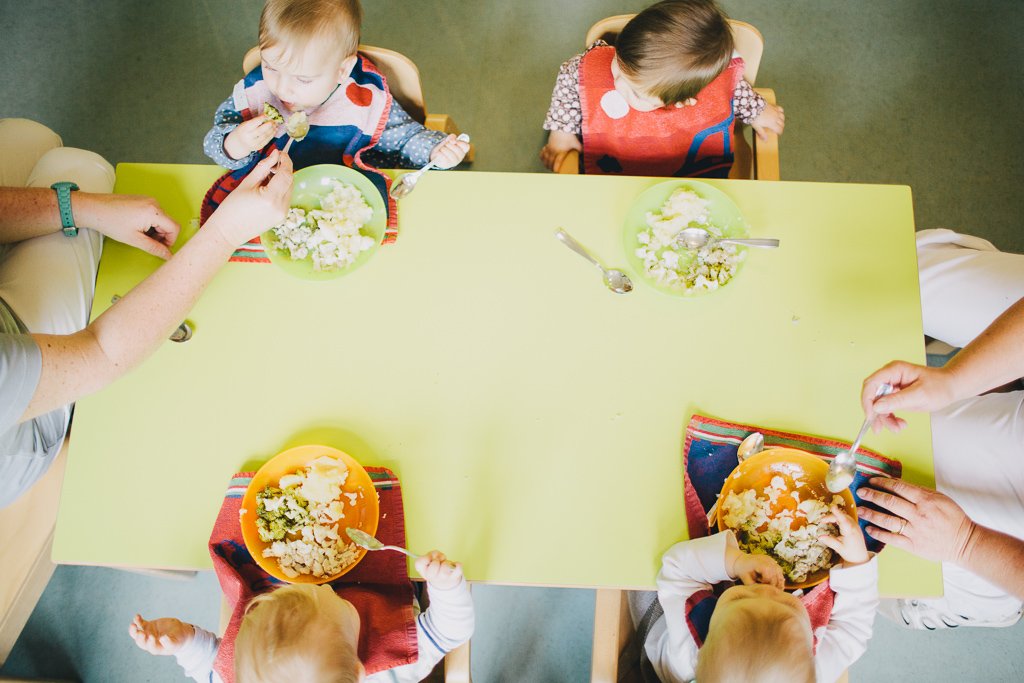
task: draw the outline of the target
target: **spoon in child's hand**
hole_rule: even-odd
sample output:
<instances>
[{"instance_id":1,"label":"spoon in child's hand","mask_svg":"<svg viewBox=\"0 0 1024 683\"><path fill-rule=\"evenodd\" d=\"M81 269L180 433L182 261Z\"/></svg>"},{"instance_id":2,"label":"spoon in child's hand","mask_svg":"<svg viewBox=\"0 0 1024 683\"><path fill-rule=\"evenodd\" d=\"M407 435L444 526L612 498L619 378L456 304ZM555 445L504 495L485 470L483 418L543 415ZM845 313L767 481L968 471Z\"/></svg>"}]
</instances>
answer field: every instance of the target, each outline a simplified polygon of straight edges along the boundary
<instances>
[{"instance_id":1,"label":"spoon in child's hand","mask_svg":"<svg viewBox=\"0 0 1024 683\"><path fill-rule=\"evenodd\" d=\"M419 179L425 172L436 167L435 161L430 161L420 169L404 175L393 185L389 194L392 198L397 200L406 196L411 193ZM465 133L458 135L457 140L468 143L471 138Z\"/></svg>"},{"instance_id":2,"label":"spoon in child's hand","mask_svg":"<svg viewBox=\"0 0 1024 683\"><path fill-rule=\"evenodd\" d=\"M387 550L394 550L405 554L415 560L421 556L399 546L386 545L373 536L361 530L347 526L346 532L350 539L358 546L370 551Z\"/></svg>"}]
</instances>

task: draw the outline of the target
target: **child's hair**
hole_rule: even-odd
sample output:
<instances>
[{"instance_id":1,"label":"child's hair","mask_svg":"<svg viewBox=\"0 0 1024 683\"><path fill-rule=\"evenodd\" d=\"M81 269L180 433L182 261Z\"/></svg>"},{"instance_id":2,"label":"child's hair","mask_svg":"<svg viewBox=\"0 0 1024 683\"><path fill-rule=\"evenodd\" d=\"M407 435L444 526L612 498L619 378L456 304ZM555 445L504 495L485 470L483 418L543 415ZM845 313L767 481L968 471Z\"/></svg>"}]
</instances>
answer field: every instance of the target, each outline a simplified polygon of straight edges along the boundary
<instances>
[{"instance_id":1,"label":"child's hair","mask_svg":"<svg viewBox=\"0 0 1024 683\"><path fill-rule=\"evenodd\" d=\"M266 49L280 44L293 45L302 45L314 39L325 39L342 58L356 54L359 42L362 12L359 0L266 0L259 22L259 48Z\"/></svg>"},{"instance_id":2,"label":"child's hair","mask_svg":"<svg viewBox=\"0 0 1024 683\"><path fill-rule=\"evenodd\" d=\"M665 105L682 102L696 95L728 67L734 48L733 37L726 17L712 0L663 0L641 12L626 24L615 43L618 64L622 72L649 95L660 98Z\"/></svg>"},{"instance_id":3,"label":"child's hair","mask_svg":"<svg viewBox=\"0 0 1024 683\"><path fill-rule=\"evenodd\" d=\"M774 619L741 614L730 620L727 638L708 638L698 652L696 680L705 683L814 683L816 678L810 633L805 624L793 618L792 614L780 611Z\"/></svg>"},{"instance_id":4,"label":"child's hair","mask_svg":"<svg viewBox=\"0 0 1024 683\"><path fill-rule=\"evenodd\" d=\"M358 654L347 639L340 624L324 617L321 602L325 597L320 587L307 584L295 584L280 588L255 598L248 607L235 640L234 666L237 683L357 683L361 669ZM311 637L316 630L324 631L320 637Z\"/></svg>"}]
</instances>

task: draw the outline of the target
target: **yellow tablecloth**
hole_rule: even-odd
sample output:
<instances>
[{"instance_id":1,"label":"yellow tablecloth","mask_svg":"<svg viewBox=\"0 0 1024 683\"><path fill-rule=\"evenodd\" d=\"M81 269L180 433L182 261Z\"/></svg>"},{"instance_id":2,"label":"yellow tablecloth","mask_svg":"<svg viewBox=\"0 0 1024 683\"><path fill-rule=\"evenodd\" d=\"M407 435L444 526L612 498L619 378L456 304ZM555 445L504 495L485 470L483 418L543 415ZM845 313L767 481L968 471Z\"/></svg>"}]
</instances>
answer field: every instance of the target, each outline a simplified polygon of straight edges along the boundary
<instances>
[{"instance_id":1,"label":"yellow tablecloth","mask_svg":"<svg viewBox=\"0 0 1024 683\"><path fill-rule=\"evenodd\" d=\"M862 419L858 401L862 377L892 358L924 361L910 191L907 187L737 181L713 182L736 201L756 235L782 238L782 249L751 252L738 277L722 291L685 301L655 291L638 280L635 292L622 297L604 289L598 272L555 240L553 230L562 225L610 265L625 267L621 221L634 198L658 179L454 172L428 174L402 204L399 242L381 248L364 268L331 282L293 279L271 264L228 263L189 315L196 334L187 344L167 343L137 370L77 406L54 551L57 562L177 568L209 568L206 540L229 477L293 445L320 442L345 450L362 462L392 468L403 482L410 545L419 552L437 547L464 563L469 579L514 584L652 587L663 550L684 537L681 450L683 427L693 412L827 436L852 438ZM124 163L118 167L116 191L154 195L174 218L188 226L218 168ZM903 434L868 435L865 444L903 460L909 481L933 483L929 419L915 414ZM156 267L157 259L108 240L100 269L94 315ZM889 594L939 594L939 567L890 548L882 556L882 592Z\"/></svg>"}]
</instances>

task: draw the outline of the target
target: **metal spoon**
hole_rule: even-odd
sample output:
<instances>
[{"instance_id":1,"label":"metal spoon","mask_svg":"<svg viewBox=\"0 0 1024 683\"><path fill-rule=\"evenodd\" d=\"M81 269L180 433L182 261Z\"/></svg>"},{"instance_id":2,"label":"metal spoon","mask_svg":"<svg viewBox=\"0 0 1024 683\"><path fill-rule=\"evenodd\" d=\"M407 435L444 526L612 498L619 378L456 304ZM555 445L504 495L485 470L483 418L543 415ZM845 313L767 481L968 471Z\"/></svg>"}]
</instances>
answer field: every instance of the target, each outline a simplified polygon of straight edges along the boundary
<instances>
[{"instance_id":1,"label":"metal spoon","mask_svg":"<svg viewBox=\"0 0 1024 683\"><path fill-rule=\"evenodd\" d=\"M355 528L347 527L346 532L350 539L358 546L370 551L387 550L393 550L403 553L413 559L417 559L421 556L399 546L386 545L373 536Z\"/></svg>"},{"instance_id":2,"label":"metal spoon","mask_svg":"<svg viewBox=\"0 0 1024 683\"><path fill-rule=\"evenodd\" d=\"M780 244L779 239L763 238L722 238L714 237L706 230L702 228L691 227L680 230L676 237L676 242L687 249L696 250L704 247L709 243L729 243L764 248L777 248Z\"/></svg>"},{"instance_id":3,"label":"metal spoon","mask_svg":"<svg viewBox=\"0 0 1024 683\"><path fill-rule=\"evenodd\" d=\"M563 229L559 228L555 233L556 237L567 246L601 270L606 286L615 293L627 293L633 290L633 284L627 275L618 269L607 269L598 261L578 242Z\"/></svg>"},{"instance_id":4,"label":"metal spoon","mask_svg":"<svg viewBox=\"0 0 1024 683\"><path fill-rule=\"evenodd\" d=\"M297 141L301 141L308 135L310 128L310 124L306 112L301 110L293 113L288 119L285 125L289 139L284 147L283 152L287 154L293 142Z\"/></svg>"},{"instance_id":5,"label":"metal spoon","mask_svg":"<svg viewBox=\"0 0 1024 683\"><path fill-rule=\"evenodd\" d=\"M425 172L436 167L435 161L431 161L417 170L403 175L397 182L393 184L389 194L394 199L399 199L406 196L411 193L419 179ZM470 139L469 135L463 133L458 136L457 140L468 143Z\"/></svg>"},{"instance_id":6,"label":"metal spoon","mask_svg":"<svg viewBox=\"0 0 1024 683\"><path fill-rule=\"evenodd\" d=\"M826 478L826 486L830 492L836 493L849 487L852 483L856 473L856 453L871 424L870 417L864 421L859 433L849 450L839 453L831 463ZM875 395L875 399L892 393L893 387L888 384L882 384Z\"/></svg>"}]
</instances>

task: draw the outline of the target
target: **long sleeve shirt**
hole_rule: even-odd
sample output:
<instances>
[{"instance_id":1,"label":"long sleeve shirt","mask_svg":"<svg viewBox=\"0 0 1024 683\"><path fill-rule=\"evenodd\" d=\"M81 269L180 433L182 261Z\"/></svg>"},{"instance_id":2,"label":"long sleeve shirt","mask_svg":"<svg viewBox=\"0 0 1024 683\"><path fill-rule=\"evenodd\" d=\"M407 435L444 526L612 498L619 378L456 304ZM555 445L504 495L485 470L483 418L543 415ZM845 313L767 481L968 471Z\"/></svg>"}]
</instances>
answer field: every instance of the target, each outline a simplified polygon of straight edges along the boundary
<instances>
[{"instance_id":1,"label":"long sleeve shirt","mask_svg":"<svg viewBox=\"0 0 1024 683\"><path fill-rule=\"evenodd\" d=\"M416 616L416 626L418 646L418 657L416 662L367 676L366 683L415 683L424 679L448 652L470 639L474 630L475 614L468 585L464 580L453 589L443 590L427 585L429 608ZM187 676L200 683L222 683L222 679L213 669L220 641L215 635L195 626L195 637L174 655Z\"/></svg>"},{"instance_id":2,"label":"long sleeve shirt","mask_svg":"<svg viewBox=\"0 0 1024 683\"><path fill-rule=\"evenodd\" d=\"M397 101L393 100L384 130L377 144L365 153L363 158L370 164L379 168L418 168L429 162L431 151L447 137L444 133L427 129L411 117ZM235 98L233 94L219 106L214 115L214 124L205 136L203 146L204 152L212 161L229 170L237 170L254 162L259 154L255 151L239 159L232 159L224 149L224 140L244 120L242 114L236 109Z\"/></svg>"},{"instance_id":3,"label":"long sleeve shirt","mask_svg":"<svg viewBox=\"0 0 1024 683\"><path fill-rule=\"evenodd\" d=\"M543 128L550 131L555 130L580 135L582 134L582 109L580 101L579 68L584 52L563 63L560 68ZM735 115L744 123L749 124L762 113L766 105L764 98L757 94L746 80L741 80L734 90L732 100L732 107ZM607 45L604 41L597 41L591 47Z\"/></svg>"},{"instance_id":4,"label":"long sleeve shirt","mask_svg":"<svg viewBox=\"0 0 1024 683\"><path fill-rule=\"evenodd\" d=\"M694 680L698 648L685 619L686 602L695 592L712 589L715 584L733 581L726 568L726 545L736 546L736 539L730 531L679 543L670 548L663 557L663 566L657 577L658 598L665 613L651 628L644 646L646 654L660 680L666 683L682 683ZM818 643L815 655L816 680L820 683L834 683L841 673L862 655L871 636L874 618L878 603L877 572L877 559L873 557L869 562L851 567L834 567L830 573L830 584L836 595L828 625L817 632Z\"/></svg>"}]
</instances>

